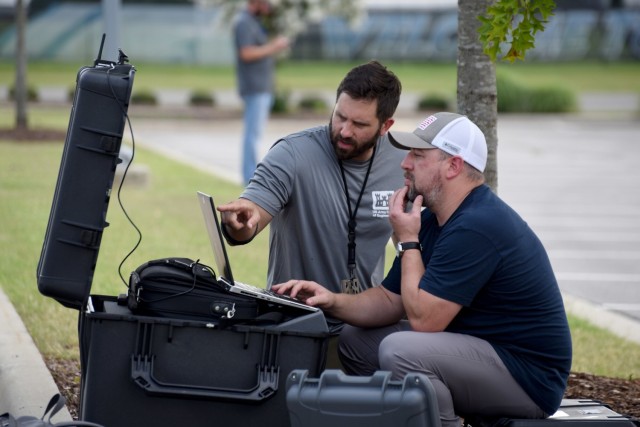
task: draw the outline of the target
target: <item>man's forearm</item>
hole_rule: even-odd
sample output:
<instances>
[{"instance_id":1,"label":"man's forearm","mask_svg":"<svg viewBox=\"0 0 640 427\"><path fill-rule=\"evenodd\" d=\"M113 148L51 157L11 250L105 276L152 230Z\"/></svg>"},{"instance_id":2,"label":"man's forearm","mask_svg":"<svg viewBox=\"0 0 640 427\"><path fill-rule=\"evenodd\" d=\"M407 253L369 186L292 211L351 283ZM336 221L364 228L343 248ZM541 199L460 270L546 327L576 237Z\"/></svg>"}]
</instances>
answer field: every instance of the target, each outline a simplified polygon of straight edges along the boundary
<instances>
[{"instance_id":1,"label":"man's forearm","mask_svg":"<svg viewBox=\"0 0 640 427\"><path fill-rule=\"evenodd\" d=\"M398 322L402 318L403 314L402 302L400 297L384 290L380 285L369 289L360 294L338 294L334 305L330 310L326 310L328 314L349 324L360 327L377 327L384 326Z\"/></svg>"}]
</instances>

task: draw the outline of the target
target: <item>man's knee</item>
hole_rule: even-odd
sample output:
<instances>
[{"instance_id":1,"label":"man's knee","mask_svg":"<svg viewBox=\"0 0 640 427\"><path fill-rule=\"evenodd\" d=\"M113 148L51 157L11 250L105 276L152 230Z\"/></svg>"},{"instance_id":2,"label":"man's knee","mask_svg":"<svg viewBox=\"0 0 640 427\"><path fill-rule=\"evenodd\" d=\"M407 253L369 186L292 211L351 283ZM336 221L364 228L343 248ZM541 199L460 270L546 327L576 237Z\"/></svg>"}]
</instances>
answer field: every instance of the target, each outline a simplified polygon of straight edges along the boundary
<instances>
[{"instance_id":1,"label":"man's knee","mask_svg":"<svg viewBox=\"0 0 640 427\"><path fill-rule=\"evenodd\" d=\"M388 335L380 344L379 353L380 369L392 371L394 379L402 378L409 372L421 372L427 374L430 378L434 379L440 370L441 356L443 354L442 347L442 338L440 333L417 333L409 331L401 331ZM418 337L420 341L419 346L417 341Z\"/></svg>"},{"instance_id":2,"label":"man's knee","mask_svg":"<svg viewBox=\"0 0 640 427\"><path fill-rule=\"evenodd\" d=\"M381 369L391 371L393 371L392 367L397 366L396 359L398 356L398 348L396 347L397 341L395 338L396 334L391 334L381 341L378 355L379 357Z\"/></svg>"},{"instance_id":3,"label":"man's knee","mask_svg":"<svg viewBox=\"0 0 640 427\"><path fill-rule=\"evenodd\" d=\"M408 340L409 334L402 332L397 332L387 336L381 341L378 354L380 365L380 369L392 372L395 380L401 378L408 372L418 370L416 364L417 360L409 354L411 351L411 340Z\"/></svg>"}]
</instances>

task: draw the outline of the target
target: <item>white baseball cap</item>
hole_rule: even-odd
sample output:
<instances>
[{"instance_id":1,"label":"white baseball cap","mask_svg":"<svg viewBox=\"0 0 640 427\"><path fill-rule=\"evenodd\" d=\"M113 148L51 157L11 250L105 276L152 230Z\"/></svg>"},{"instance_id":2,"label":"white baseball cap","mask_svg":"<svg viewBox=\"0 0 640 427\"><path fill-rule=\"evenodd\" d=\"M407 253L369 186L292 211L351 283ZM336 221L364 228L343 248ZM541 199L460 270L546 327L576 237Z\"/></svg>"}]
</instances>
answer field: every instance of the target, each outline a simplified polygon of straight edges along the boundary
<instances>
[{"instance_id":1,"label":"white baseball cap","mask_svg":"<svg viewBox=\"0 0 640 427\"><path fill-rule=\"evenodd\" d=\"M413 132L389 131L389 140L395 147L407 150L412 148L423 149L429 149L438 148L454 156L459 156L467 163L481 172L485 169L487 158L487 147L484 135L480 129L465 116L448 112L440 112L429 116L422 121Z\"/></svg>"}]
</instances>

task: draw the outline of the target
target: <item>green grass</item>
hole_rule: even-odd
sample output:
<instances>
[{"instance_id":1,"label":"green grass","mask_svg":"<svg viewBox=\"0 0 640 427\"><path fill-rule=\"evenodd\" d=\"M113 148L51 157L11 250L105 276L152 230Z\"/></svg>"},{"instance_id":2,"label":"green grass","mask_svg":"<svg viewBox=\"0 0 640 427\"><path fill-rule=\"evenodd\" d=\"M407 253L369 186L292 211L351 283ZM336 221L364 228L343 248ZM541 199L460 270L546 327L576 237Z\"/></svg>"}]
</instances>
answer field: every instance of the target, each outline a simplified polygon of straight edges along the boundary
<instances>
[{"instance_id":1,"label":"green grass","mask_svg":"<svg viewBox=\"0 0 640 427\"><path fill-rule=\"evenodd\" d=\"M533 87L559 86L577 93L607 91L640 93L640 61L619 63L590 62L570 63L498 63L496 67L517 82ZM136 63L132 58L132 62L136 67L135 91L152 91L159 87L193 90L235 90L234 68L230 66L215 66ZM277 65L277 87L283 90L292 89L316 90L325 89L334 90L346 72L353 66L364 61L354 62L283 61ZM406 92L429 93L435 92L445 95L456 96L456 67L455 63L407 62L384 61L386 65L397 74ZM29 62L26 81L33 87L52 86L74 88L78 68L89 63ZM2 62L0 66L0 85L11 87L15 79L15 65L10 62Z\"/></svg>"},{"instance_id":2,"label":"green grass","mask_svg":"<svg viewBox=\"0 0 640 427\"><path fill-rule=\"evenodd\" d=\"M630 379L640 379L640 345L623 339L613 335L607 331L597 327L585 320L574 316L569 316L569 321L574 349L574 355L572 370L576 372L585 372L600 375Z\"/></svg>"}]
</instances>

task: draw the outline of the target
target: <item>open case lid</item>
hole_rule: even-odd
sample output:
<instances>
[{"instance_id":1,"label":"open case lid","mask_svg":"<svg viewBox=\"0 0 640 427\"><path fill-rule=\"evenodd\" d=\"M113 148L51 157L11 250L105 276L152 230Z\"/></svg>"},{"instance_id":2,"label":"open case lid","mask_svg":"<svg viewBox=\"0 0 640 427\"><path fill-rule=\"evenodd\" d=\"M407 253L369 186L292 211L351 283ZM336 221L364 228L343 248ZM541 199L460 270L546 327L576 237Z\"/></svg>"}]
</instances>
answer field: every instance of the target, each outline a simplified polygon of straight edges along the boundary
<instances>
[{"instance_id":1,"label":"open case lid","mask_svg":"<svg viewBox=\"0 0 640 427\"><path fill-rule=\"evenodd\" d=\"M119 63L97 61L92 67L81 67L77 75L76 86L69 124L48 224L37 270L37 281L39 290L43 295L51 297L67 307L81 309L89 296L103 230L107 226L106 215L117 164L121 162L119 155L134 78L135 68L125 63L126 57L121 51Z\"/></svg>"}]
</instances>

